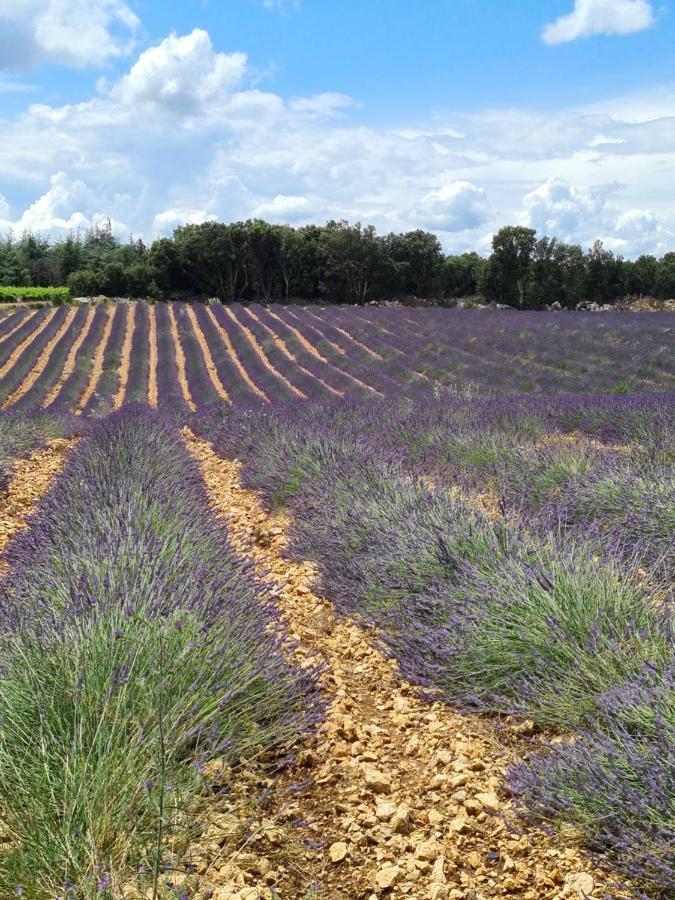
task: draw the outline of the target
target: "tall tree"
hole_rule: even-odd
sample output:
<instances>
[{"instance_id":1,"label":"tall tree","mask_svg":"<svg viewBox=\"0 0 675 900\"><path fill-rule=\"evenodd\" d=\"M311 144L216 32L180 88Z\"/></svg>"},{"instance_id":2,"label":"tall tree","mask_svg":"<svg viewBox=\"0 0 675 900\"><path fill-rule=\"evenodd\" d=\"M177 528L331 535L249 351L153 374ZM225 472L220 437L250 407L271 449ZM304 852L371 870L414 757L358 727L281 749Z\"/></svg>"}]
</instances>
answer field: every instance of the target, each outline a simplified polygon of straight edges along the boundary
<instances>
[{"instance_id":1,"label":"tall tree","mask_svg":"<svg viewBox=\"0 0 675 900\"><path fill-rule=\"evenodd\" d=\"M485 280L485 289L491 299L512 305L516 304L522 308L524 304L527 279L530 270L536 238L536 230L520 226L508 226L503 228L493 237L492 249Z\"/></svg>"}]
</instances>

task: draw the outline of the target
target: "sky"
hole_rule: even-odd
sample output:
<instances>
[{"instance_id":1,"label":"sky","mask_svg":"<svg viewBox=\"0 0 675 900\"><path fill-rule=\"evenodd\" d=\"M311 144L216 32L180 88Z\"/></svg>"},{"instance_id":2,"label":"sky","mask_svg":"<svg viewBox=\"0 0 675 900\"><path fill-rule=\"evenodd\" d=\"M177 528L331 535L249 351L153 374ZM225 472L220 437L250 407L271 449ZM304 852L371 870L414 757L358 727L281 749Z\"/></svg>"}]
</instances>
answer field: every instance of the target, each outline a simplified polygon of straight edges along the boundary
<instances>
[{"instance_id":1,"label":"sky","mask_svg":"<svg viewBox=\"0 0 675 900\"><path fill-rule=\"evenodd\" d=\"M675 249L675 1L623 0L253 0L0 0L0 232L29 230L56 237L110 219L119 237L141 236L148 242L186 223L255 217L295 225L341 219L374 224L381 233L421 228L436 232L446 252L489 251L491 236L502 225L519 224L587 246L597 239L627 257Z\"/></svg>"}]
</instances>

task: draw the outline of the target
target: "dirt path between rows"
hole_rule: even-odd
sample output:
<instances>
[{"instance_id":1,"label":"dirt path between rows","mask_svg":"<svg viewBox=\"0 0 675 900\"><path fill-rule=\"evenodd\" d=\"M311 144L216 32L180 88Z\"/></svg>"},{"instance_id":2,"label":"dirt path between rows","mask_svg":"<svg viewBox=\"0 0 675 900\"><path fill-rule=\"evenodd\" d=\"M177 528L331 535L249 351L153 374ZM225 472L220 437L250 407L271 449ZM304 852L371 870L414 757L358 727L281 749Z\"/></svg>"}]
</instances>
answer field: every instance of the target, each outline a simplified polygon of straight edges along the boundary
<instances>
[{"instance_id":1,"label":"dirt path between rows","mask_svg":"<svg viewBox=\"0 0 675 900\"><path fill-rule=\"evenodd\" d=\"M35 451L25 458L12 463L10 474L10 481L7 491L0 495L0 553L3 553L13 535L27 526L26 519L35 509L39 500L45 493L54 477L62 470L69 452L76 439L58 439L52 440L46 448ZM0 562L0 574L5 566Z\"/></svg>"},{"instance_id":2,"label":"dirt path between rows","mask_svg":"<svg viewBox=\"0 0 675 900\"><path fill-rule=\"evenodd\" d=\"M119 409L125 398L130 373L131 357L135 325L136 307L136 303L129 303L126 312L125 334L122 348L118 374L118 389L113 399L112 407L113 411Z\"/></svg>"},{"instance_id":3,"label":"dirt path between rows","mask_svg":"<svg viewBox=\"0 0 675 900\"><path fill-rule=\"evenodd\" d=\"M74 415L80 415L88 404L102 376L105 354L110 338L113 326L114 317L119 308L119 314L122 314L122 309L114 304L110 304L107 313L107 317L103 333L94 354L92 362L88 381L81 396L73 408Z\"/></svg>"},{"instance_id":4,"label":"dirt path between rows","mask_svg":"<svg viewBox=\"0 0 675 900\"><path fill-rule=\"evenodd\" d=\"M322 688L328 704L326 721L317 734L303 745L294 764L278 780L260 822L250 824L246 850L223 862L226 845L219 850L220 870L207 860L200 870L215 878L214 900L269 898L288 900L375 900L379 897L470 900L507 896L530 899L622 897L572 843L566 846L537 830L515 826L509 798L503 790L503 773L510 762L529 747L519 732L527 732L528 723L498 732L488 720L458 713L444 704L425 702L410 685L398 679L395 665L376 648L376 635L351 621L337 618L330 603L312 593L313 564L289 562L283 555L289 521L284 515L268 516L256 494L240 487L240 464L219 458L208 443L185 431L186 444L200 465L215 514L227 517L232 543L278 591L279 602L300 663L323 662Z\"/></svg>"},{"instance_id":5,"label":"dirt path between rows","mask_svg":"<svg viewBox=\"0 0 675 900\"><path fill-rule=\"evenodd\" d=\"M275 330L269 326L255 313L248 307L244 307L244 312L260 326L269 336L275 345L291 364L295 365L305 375L309 378L318 382L332 394L340 397L344 396L344 392L335 388L303 366L294 354L288 348L287 344Z\"/></svg>"},{"instance_id":6,"label":"dirt path between rows","mask_svg":"<svg viewBox=\"0 0 675 900\"><path fill-rule=\"evenodd\" d=\"M192 412L196 412L196 405L191 394L186 372L186 360L180 337L175 314L172 306L169 302L168 307L168 313L170 328L174 349L179 383L184 400Z\"/></svg>"},{"instance_id":7,"label":"dirt path between rows","mask_svg":"<svg viewBox=\"0 0 675 900\"><path fill-rule=\"evenodd\" d=\"M188 304L186 308L186 312L188 317L201 352L203 360L211 382L218 396L227 403L232 404L231 399L220 379L207 341L202 331L192 306Z\"/></svg>"},{"instance_id":8,"label":"dirt path between rows","mask_svg":"<svg viewBox=\"0 0 675 900\"><path fill-rule=\"evenodd\" d=\"M154 305L150 304L147 307L149 327L149 363L148 386L148 404L154 408L157 408L158 404L157 368L158 362L157 333L156 315Z\"/></svg>"},{"instance_id":9,"label":"dirt path between rows","mask_svg":"<svg viewBox=\"0 0 675 900\"><path fill-rule=\"evenodd\" d=\"M49 407L54 401L60 392L63 385L72 373L74 371L77 360L77 355L91 328L96 311L93 307L88 310L86 318L81 330L69 351L62 370L54 384L48 393L42 404L43 409Z\"/></svg>"},{"instance_id":10,"label":"dirt path between rows","mask_svg":"<svg viewBox=\"0 0 675 900\"><path fill-rule=\"evenodd\" d=\"M48 365L51 356L58 344L64 337L70 328L76 315L77 310L71 309L67 313L65 318L59 329L43 350L32 368L18 387L5 401L1 408L5 409L12 405L28 393Z\"/></svg>"},{"instance_id":11,"label":"dirt path between rows","mask_svg":"<svg viewBox=\"0 0 675 900\"><path fill-rule=\"evenodd\" d=\"M229 307L224 307L225 313L240 329L265 368L275 377L279 380L293 393L301 399L308 400L308 396L293 384L275 367L267 356L263 348L251 330L241 321L237 317Z\"/></svg>"},{"instance_id":12,"label":"dirt path between rows","mask_svg":"<svg viewBox=\"0 0 675 900\"><path fill-rule=\"evenodd\" d=\"M269 402L267 395L254 383L240 359L236 351L227 331L219 322L210 306L207 306L207 312L214 327L218 333L226 349L228 356L242 378L250 389L265 402Z\"/></svg>"},{"instance_id":13,"label":"dirt path between rows","mask_svg":"<svg viewBox=\"0 0 675 900\"><path fill-rule=\"evenodd\" d=\"M31 345L48 326L57 313L56 309L49 312L32 332L15 348L6 361L0 368L0 378L4 378L23 354L26 349Z\"/></svg>"}]
</instances>

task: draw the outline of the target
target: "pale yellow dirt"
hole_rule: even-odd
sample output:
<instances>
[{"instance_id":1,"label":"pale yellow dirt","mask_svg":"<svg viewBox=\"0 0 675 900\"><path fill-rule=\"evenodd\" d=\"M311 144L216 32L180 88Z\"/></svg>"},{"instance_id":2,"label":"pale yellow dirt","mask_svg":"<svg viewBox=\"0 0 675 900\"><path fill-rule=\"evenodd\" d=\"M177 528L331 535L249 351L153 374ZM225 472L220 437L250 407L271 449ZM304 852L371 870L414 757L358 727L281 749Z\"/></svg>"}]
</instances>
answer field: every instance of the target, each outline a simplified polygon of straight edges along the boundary
<instances>
[{"instance_id":1,"label":"pale yellow dirt","mask_svg":"<svg viewBox=\"0 0 675 900\"><path fill-rule=\"evenodd\" d=\"M113 399L112 409L116 410L123 404L129 377L129 372L135 322L136 307L136 303L129 303L126 312L126 322L125 335L121 355L119 370L119 382L118 389Z\"/></svg>"},{"instance_id":2,"label":"pale yellow dirt","mask_svg":"<svg viewBox=\"0 0 675 900\"><path fill-rule=\"evenodd\" d=\"M346 330L334 323L330 323L337 331L365 352L374 358L380 360L384 359L381 355L354 337ZM328 324L318 316L308 310L309 315L316 319L324 325Z\"/></svg>"},{"instance_id":3,"label":"pale yellow dirt","mask_svg":"<svg viewBox=\"0 0 675 900\"><path fill-rule=\"evenodd\" d=\"M56 314L56 308L47 313L47 314L37 328L32 332L16 347L2 367L0 367L0 378L3 378L12 368L24 352L45 329L49 324Z\"/></svg>"},{"instance_id":4,"label":"pale yellow dirt","mask_svg":"<svg viewBox=\"0 0 675 900\"><path fill-rule=\"evenodd\" d=\"M148 304L147 309L149 325L149 367L148 390L148 402L150 406L156 408L158 404L157 372L158 355L157 342L157 331L155 309L153 305Z\"/></svg>"},{"instance_id":5,"label":"pale yellow dirt","mask_svg":"<svg viewBox=\"0 0 675 900\"><path fill-rule=\"evenodd\" d=\"M40 355L34 366L20 385L6 400L2 407L4 409L12 405L24 396L31 389L46 367L53 352L70 327L76 314L76 309L71 309L67 313L63 323L59 330L46 346Z\"/></svg>"},{"instance_id":6,"label":"pale yellow dirt","mask_svg":"<svg viewBox=\"0 0 675 900\"><path fill-rule=\"evenodd\" d=\"M378 396L383 397L384 395L371 386L344 370L334 364L320 353L316 347L308 341L300 331L288 323L284 322L278 315L271 310L268 310L269 315L289 329L294 335L302 347L309 353L324 364L335 371L340 375L350 380L358 386L368 390Z\"/></svg>"},{"instance_id":7,"label":"pale yellow dirt","mask_svg":"<svg viewBox=\"0 0 675 900\"><path fill-rule=\"evenodd\" d=\"M231 403L231 399L220 379L212 356L207 342L192 307L187 305L187 313L203 358L210 379L219 397L228 403Z\"/></svg>"},{"instance_id":8,"label":"pale yellow dirt","mask_svg":"<svg viewBox=\"0 0 675 900\"><path fill-rule=\"evenodd\" d=\"M33 452L27 458L15 461L11 468L11 478L8 490L5 494L0 494L0 553L4 551L10 539L20 530L26 527L26 518L34 511L39 500L44 495L52 480L63 469L68 453L75 443L75 439L54 439L46 448ZM4 569L0 565L0 573Z\"/></svg>"},{"instance_id":9,"label":"pale yellow dirt","mask_svg":"<svg viewBox=\"0 0 675 900\"><path fill-rule=\"evenodd\" d=\"M185 356L180 339L175 315L171 302L167 306L171 332L175 350L179 382L184 399L191 411L196 411L196 405L191 395L186 373L186 363Z\"/></svg>"},{"instance_id":10,"label":"pale yellow dirt","mask_svg":"<svg viewBox=\"0 0 675 900\"><path fill-rule=\"evenodd\" d=\"M343 396L344 392L337 390L307 369L302 365L294 354L289 350L287 345L283 339L269 326L265 323L249 308L245 306L245 312L261 326L269 335L274 343L284 356L308 377L318 382L331 393L336 396Z\"/></svg>"},{"instance_id":11,"label":"pale yellow dirt","mask_svg":"<svg viewBox=\"0 0 675 900\"><path fill-rule=\"evenodd\" d=\"M91 398L102 375L105 353L110 337L112 329L114 316L118 310L115 305L111 305L108 310L108 316L102 336L93 358L89 380L80 399L73 409L74 414L79 416ZM123 314L120 309L119 314Z\"/></svg>"},{"instance_id":12,"label":"pale yellow dirt","mask_svg":"<svg viewBox=\"0 0 675 900\"><path fill-rule=\"evenodd\" d=\"M226 348L228 355L242 378L251 390L264 401L269 402L267 395L253 382L238 356L227 331L222 327L216 318L212 309L208 308L207 311L222 341Z\"/></svg>"},{"instance_id":13,"label":"pale yellow dirt","mask_svg":"<svg viewBox=\"0 0 675 900\"><path fill-rule=\"evenodd\" d=\"M42 405L45 408L52 404L58 395L67 378L71 375L75 368L78 353L91 328L92 323L96 312L95 308L89 309L83 326L78 336L72 346L65 361L64 366L57 380L49 392Z\"/></svg>"},{"instance_id":14,"label":"pale yellow dirt","mask_svg":"<svg viewBox=\"0 0 675 900\"><path fill-rule=\"evenodd\" d=\"M14 334L19 328L34 317L37 311L31 311L24 317L14 325L12 329L0 337L0 344L1 344Z\"/></svg>"},{"instance_id":15,"label":"pale yellow dirt","mask_svg":"<svg viewBox=\"0 0 675 900\"><path fill-rule=\"evenodd\" d=\"M240 487L240 464L218 458L209 444L184 431L187 446L200 465L215 514L226 517L233 545L276 590L297 663L305 666L318 661L325 666L320 685L328 706L324 726L300 747L294 764L274 784L261 776L258 786L273 790L263 809L242 811L222 799L200 843L190 847L189 855L216 900L264 898L346 900L398 898L473 900L507 896L528 900L612 896L624 896L597 873L572 840L567 846L535 830L516 826L503 780L504 770L518 755L531 750L522 735L531 733L532 723L509 724L501 733L481 717L459 714L445 704L424 701L413 687L400 679L395 665L377 648L377 635L353 621L338 618L329 602L313 593L314 566L285 559L287 516L268 516L256 494ZM255 793L255 776L248 772L248 797Z\"/></svg>"},{"instance_id":16,"label":"pale yellow dirt","mask_svg":"<svg viewBox=\"0 0 675 900\"><path fill-rule=\"evenodd\" d=\"M263 365L279 380L287 386L292 393L304 400L308 399L306 395L289 381L285 376L276 369L270 361L262 347L251 330L245 324L241 322L229 307L225 307L225 312L238 326L260 359Z\"/></svg>"},{"instance_id":17,"label":"pale yellow dirt","mask_svg":"<svg viewBox=\"0 0 675 900\"><path fill-rule=\"evenodd\" d=\"M307 326L319 336L319 338L323 340L330 345L333 350L342 356L347 356L346 351L341 346L327 338L320 329L319 330L316 326L306 322ZM300 318L294 310L290 308L286 308L286 312L297 321L300 321Z\"/></svg>"}]
</instances>

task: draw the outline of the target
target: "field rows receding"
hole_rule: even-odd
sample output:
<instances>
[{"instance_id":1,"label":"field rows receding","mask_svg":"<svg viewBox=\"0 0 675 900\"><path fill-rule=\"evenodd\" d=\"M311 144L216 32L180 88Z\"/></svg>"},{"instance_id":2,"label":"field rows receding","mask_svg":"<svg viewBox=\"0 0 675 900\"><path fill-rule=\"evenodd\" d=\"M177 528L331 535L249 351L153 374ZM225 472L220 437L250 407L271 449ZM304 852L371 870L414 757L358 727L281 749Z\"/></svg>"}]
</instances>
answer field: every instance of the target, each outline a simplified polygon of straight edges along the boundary
<instances>
[{"instance_id":1,"label":"field rows receding","mask_svg":"<svg viewBox=\"0 0 675 900\"><path fill-rule=\"evenodd\" d=\"M669 315L550 315L414 309L120 303L89 308L22 311L0 322L0 775L0 896L116 900L170 897L223 900L366 900L451 900L675 897L672 774L675 770L673 574L674 332Z\"/></svg>"},{"instance_id":2,"label":"field rows receding","mask_svg":"<svg viewBox=\"0 0 675 900\"><path fill-rule=\"evenodd\" d=\"M601 317L570 313L547 317L537 314L411 309L364 309L193 305L133 304L74 311L66 308L14 314L3 319L0 337L0 401L5 409L18 404L24 408L50 407L100 415L134 400L176 412L219 403L238 405L349 396L423 396L441 387L460 390L474 387L527 392L537 391L628 392L636 390L669 390L675 382L671 353L672 328L668 314L627 318L627 314L610 314Z\"/></svg>"}]
</instances>

